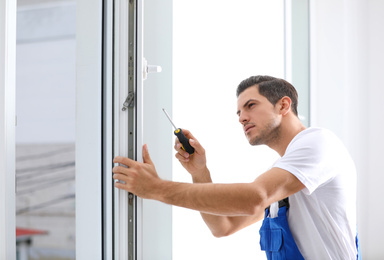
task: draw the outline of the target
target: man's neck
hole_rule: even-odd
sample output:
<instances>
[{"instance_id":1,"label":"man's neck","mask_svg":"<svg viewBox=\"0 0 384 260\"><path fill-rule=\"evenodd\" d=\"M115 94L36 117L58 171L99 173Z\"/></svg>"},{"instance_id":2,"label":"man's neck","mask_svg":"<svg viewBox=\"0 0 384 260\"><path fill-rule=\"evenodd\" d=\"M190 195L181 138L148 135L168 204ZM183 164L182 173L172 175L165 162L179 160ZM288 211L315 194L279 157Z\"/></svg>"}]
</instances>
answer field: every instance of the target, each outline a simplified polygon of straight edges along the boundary
<instances>
[{"instance_id":1,"label":"man's neck","mask_svg":"<svg viewBox=\"0 0 384 260\"><path fill-rule=\"evenodd\" d=\"M279 138L272 143L268 144L267 145L272 149L276 151L281 157L284 155L287 148L289 144L297 134L306 129L306 128L297 117L292 115L290 118L286 118L282 121L281 125L281 129Z\"/></svg>"}]
</instances>

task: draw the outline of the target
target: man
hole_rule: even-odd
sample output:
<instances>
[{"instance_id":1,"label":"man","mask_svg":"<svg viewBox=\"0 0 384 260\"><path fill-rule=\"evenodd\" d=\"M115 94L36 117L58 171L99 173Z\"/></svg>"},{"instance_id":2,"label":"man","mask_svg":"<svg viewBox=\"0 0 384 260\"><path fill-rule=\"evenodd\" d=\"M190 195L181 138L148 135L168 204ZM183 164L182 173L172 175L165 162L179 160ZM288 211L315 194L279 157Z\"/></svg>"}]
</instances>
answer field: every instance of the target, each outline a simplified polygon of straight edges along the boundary
<instances>
[{"instance_id":1,"label":"man","mask_svg":"<svg viewBox=\"0 0 384 260\"><path fill-rule=\"evenodd\" d=\"M195 137L188 130L183 130L195 152L191 155L184 151L177 139L175 146L177 159L191 175L194 183L178 183L159 179L145 144L143 148L143 164L123 157L116 157L114 161L129 167L117 166L113 169L114 174L113 178L124 182L116 182L115 186L133 193L143 198L157 200L169 204L188 208L200 211L205 222L215 237L227 236L264 218L260 233L260 245L270 259L357 259L356 236L356 174L354 164L345 148L336 136L327 130L319 128L306 128L299 120L297 110L297 92L291 84L284 80L266 76L253 76L241 82L237 89L237 113L247 139L251 145L265 144L279 153L281 157L268 171L260 175L252 183L226 184L213 184L206 164L205 151Z\"/></svg>"}]
</instances>

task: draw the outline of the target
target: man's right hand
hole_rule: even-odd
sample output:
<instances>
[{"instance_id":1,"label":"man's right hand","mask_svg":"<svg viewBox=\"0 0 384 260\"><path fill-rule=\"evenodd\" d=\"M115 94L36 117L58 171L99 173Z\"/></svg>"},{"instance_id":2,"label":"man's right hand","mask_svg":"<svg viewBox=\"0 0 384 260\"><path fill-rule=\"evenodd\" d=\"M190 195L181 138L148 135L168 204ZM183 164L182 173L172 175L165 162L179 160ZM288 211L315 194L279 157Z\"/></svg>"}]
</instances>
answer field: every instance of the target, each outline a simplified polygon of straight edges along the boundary
<instances>
[{"instance_id":1,"label":"man's right hand","mask_svg":"<svg viewBox=\"0 0 384 260\"><path fill-rule=\"evenodd\" d=\"M177 137L175 140L175 145L174 147L177 152L175 156L179 160L182 165L193 177L194 181L198 180L202 181L208 177L210 180L209 172L206 165L206 159L205 150L191 133L190 131L183 129L182 130L185 135L189 140L190 145L196 150L192 155L185 151L181 148L181 144Z\"/></svg>"}]
</instances>

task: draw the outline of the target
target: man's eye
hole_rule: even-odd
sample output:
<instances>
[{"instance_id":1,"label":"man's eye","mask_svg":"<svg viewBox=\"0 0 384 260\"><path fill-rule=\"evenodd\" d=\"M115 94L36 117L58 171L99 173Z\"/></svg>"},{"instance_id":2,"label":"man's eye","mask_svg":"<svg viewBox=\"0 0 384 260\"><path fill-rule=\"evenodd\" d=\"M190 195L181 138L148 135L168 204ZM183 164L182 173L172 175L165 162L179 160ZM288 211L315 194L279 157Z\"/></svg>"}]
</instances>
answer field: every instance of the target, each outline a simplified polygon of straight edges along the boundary
<instances>
[{"instance_id":1,"label":"man's eye","mask_svg":"<svg viewBox=\"0 0 384 260\"><path fill-rule=\"evenodd\" d=\"M248 108L252 108L255 104L256 103L250 103L249 105L248 103Z\"/></svg>"}]
</instances>

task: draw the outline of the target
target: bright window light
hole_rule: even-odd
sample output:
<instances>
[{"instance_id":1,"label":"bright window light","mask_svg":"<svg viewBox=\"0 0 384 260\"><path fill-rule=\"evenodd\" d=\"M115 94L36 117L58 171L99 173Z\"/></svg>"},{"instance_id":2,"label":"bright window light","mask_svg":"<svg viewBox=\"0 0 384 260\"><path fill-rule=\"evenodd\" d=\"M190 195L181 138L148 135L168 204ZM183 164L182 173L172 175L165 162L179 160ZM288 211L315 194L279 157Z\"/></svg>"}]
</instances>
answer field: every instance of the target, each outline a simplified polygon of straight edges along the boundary
<instances>
[{"instance_id":1,"label":"bright window light","mask_svg":"<svg viewBox=\"0 0 384 260\"><path fill-rule=\"evenodd\" d=\"M189 129L204 147L207 154L207 161L214 183L249 182L268 169L278 157L277 153L264 146L254 147L250 146L244 135L236 113L237 100L235 93L237 85L244 79L253 75L268 75L284 78L284 1L248 0L233 1L225 0L216 0L206 1L198 0L193 2L174 1L173 34L174 39L173 66L173 118L178 127ZM198 212L174 207L173 216L173 260L202 259L265 259L265 254L260 250L259 241L260 222L226 238L215 238L205 225ZM173 177L175 181L191 182L191 178L175 158L173 164Z\"/></svg>"}]
</instances>

